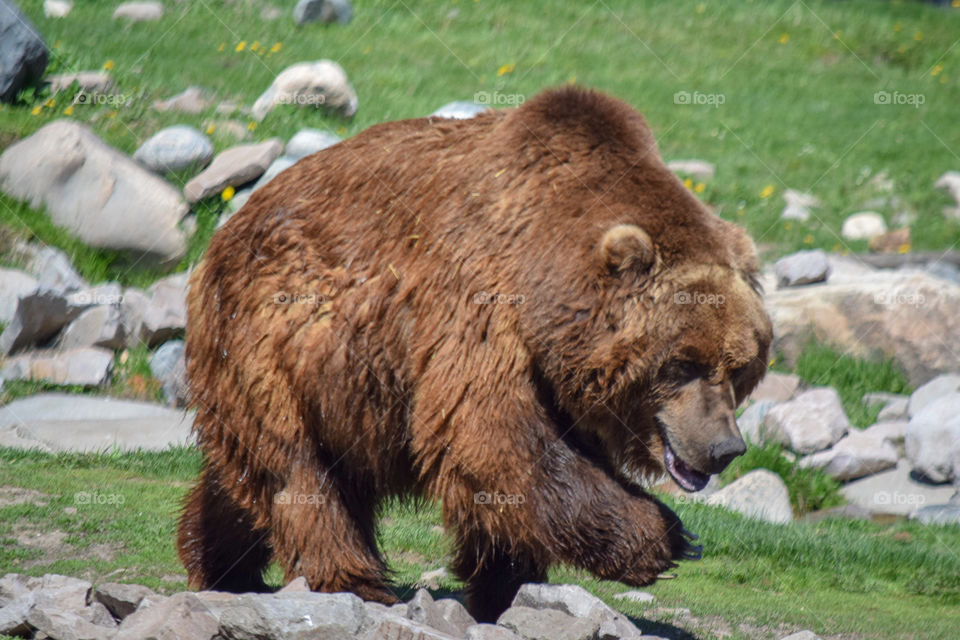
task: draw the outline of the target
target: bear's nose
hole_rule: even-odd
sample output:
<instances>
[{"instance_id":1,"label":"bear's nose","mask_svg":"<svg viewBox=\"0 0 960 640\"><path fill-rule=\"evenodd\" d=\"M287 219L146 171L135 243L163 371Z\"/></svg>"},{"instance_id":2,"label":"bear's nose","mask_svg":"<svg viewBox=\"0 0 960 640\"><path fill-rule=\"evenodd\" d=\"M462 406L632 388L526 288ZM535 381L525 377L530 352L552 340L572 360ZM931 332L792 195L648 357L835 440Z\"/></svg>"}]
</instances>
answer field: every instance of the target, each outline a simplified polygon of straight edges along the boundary
<instances>
[{"instance_id":1,"label":"bear's nose","mask_svg":"<svg viewBox=\"0 0 960 640\"><path fill-rule=\"evenodd\" d=\"M709 451L711 466L710 473L719 473L728 466L732 460L746 451L746 446L744 440L740 437L734 436L713 444L709 447Z\"/></svg>"}]
</instances>

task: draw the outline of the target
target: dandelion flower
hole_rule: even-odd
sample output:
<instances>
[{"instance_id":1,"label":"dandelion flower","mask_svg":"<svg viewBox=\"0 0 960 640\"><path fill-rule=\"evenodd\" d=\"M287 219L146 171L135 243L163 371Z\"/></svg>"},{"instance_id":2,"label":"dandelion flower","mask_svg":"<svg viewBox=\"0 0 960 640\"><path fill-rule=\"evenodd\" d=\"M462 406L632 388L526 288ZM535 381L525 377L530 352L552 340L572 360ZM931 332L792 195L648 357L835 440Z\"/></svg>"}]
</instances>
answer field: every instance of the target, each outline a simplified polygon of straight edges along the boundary
<instances>
[{"instance_id":1,"label":"dandelion flower","mask_svg":"<svg viewBox=\"0 0 960 640\"><path fill-rule=\"evenodd\" d=\"M40 114L42 110L42 105L35 105L31 111L31 114L35 116Z\"/></svg>"},{"instance_id":2,"label":"dandelion flower","mask_svg":"<svg viewBox=\"0 0 960 640\"><path fill-rule=\"evenodd\" d=\"M515 63L510 63L503 65L499 68L497 72L497 77L502 76L513 72L515 68Z\"/></svg>"},{"instance_id":3,"label":"dandelion flower","mask_svg":"<svg viewBox=\"0 0 960 640\"><path fill-rule=\"evenodd\" d=\"M112 70L115 66L115 64L113 60L108 60L103 64L103 69L108 70Z\"/></svg>"},{"instance_id":4,"label":"dandelion flower","mask_svg":"<svg viewBox=\"0 0 960 640\"><path fill-rule=\"evenodd\" d=\"M702 193L705 189L705 183L701 182L700 182L695 185L694 189L696 193Z\"/></svg>"},{"instance_id":5,"label":"dandelion flower","mask_svg":"<svg viewBox=\"0 0 960 640\"><path fill-rule=\"evenodd\" d=\"M281 42L276 42L271 46L270 51L271 53L275 53L279 52L282 48L282 46L283 46Z\"/></svg>"},{"instance_id":6,"label":"dandelion flower","mask_svg":"<svg viewBox=\"0 0 960 640\"><path fill-rule=\"evenodd\" d=\"M899 254L905 254L910 252L911 250L911 245L908 243L904 243L899 246L897 250Z\"/></svg>"},{"instance_id":7,"label":"dandelion flower","mask_svg":"<svg viewBox=\"0 0 960 640\"><path fill-rule=\"evenodd\" d=\"M213 133L215 129L215 124L211 124L206 127L205 132L208 136L209 135Z\"/></svg>"},{"instance_id":8,"label":"dandelion flower","mask_svg":"<svg viewBox=\"0 0 960 640\"><path fill-rule=\"evenodd\" d=\"M247 127L249 131L253 131L257 129L258 123L255 121L250 121L247 126Z\"/></svg>"},{"instance_id":9,"label":"dandelion flower","mask_svg":"<svg viewBox=\"0 0 960 640\"><path fill-rule=\"evenodd\" d=\"M774 194L775 189L773 185L768 185L761 191L760 196L762 198L767 198Z\"/></svg>"},{"instance_id":10,"label":"dandelion flower","mask_svg":"<svg viewBox=\"0 0 960 640\"><path fill-rule=\"evenodd\" d=\"M241 52L246 49L247 44L245 40L242 40L236 45L235 50L237 52Z\"/></svg>"},{"instance_id":11,"label":"dandelion flower","mask_svg":"<svg viewBox=\"0 0 960 640\"><path fill-rule=\"evenodd\" d=\"M74 110L74 109L73 105L68 105L64 110L64 115L68 116L73 114Z\"/></svg>"},{"instance_id":12,"label":"dandelion flower","mask_svg":"<svg viewBox=\"0 0 960 640\"><path fill-rule=\"evenodd\" d=\"M228 186L221 192L221 198L224 202L228 202L234 197L235 193L235 188L232 186Z\"/></svg>"},{"instance_id":13,"label":"dandelion flower","mask_svg":"<svg viewBox=\"0 0 960 640\"><path fill-rule=\"evenodd\" d=\"M814 236L807 234L803 239L804 244L813 244L814 240Z\"/></svg>"},{"instance_id":14,"label":"dandelion flower","mask_svg":"<svg viewBox=\"0 0 960 640\"><path fill-rule=\"evenodd\" d=\"M56 104L56 100L53 98L49 98L44 102L44 106L48 108L54 108Z\"/></svg>"},{"instance_id":15,"label":"dandelion flower","mask_svg":"<svg viewBox=\"0 0 960 640\"><path fill-rule=\"evenodd\" d=\"M260 47L260 45L259 41L255 41L250 45L250 50L254 52L258 51Z\"/></svg>"},{"instance_id":16,"label":"dandelion flower","mask_svg":"<svg viewBox=\"0 0 960 640\"><path fill-rule=\"evenodd\" d=\"M692 189L693 185L692 181L690 178L686 178L683 183L686 188L691 189Z\"/></svg>"},{"instance_id":17,"label":"dandelion flower","mask_svg":"<svg viewBox=\"0 0 960 640\"><path fill-rule=\"evenodd\" d=\"M943 70L943 65L941 64L936 64L931 71L931 75L934 76L938 76Z\"/></svg>"},{"instance_id":18,"label":"dandelion flower","mask_svg":"<svg viewBox=\"0 0 960 640\"><path fill-rule=\"evenodd\" d=\"M923 40L923 33L919 31L914 34L914 40L918 42L919 42Z\"/></svg>"},{"instance_id":19,"label":"dandelion flower","mask_svg":"<svg viewBox=\"0 0 960 640\"><path fill-rule=\"evenodd\" d=\"M789 41L790 37L788 33L785 33L781 34L778 40L779 44L785 44Z\"/></svg>"}]
</instances>

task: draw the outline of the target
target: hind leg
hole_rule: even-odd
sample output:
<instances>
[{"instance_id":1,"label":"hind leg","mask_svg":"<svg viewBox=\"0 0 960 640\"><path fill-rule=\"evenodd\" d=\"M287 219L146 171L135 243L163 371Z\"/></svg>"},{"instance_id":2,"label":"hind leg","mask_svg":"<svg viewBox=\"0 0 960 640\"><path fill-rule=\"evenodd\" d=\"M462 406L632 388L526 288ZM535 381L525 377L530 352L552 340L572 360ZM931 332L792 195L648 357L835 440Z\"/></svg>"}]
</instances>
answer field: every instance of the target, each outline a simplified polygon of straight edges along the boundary
<instances>
[{"instance_id":1,"label":"hind leg","mask_svg":"<svg viewBox=\"0 0 960 640\"><path fill-rule=\"evenodd\" d=\"M386 567L377 550L374 529L374 509L370 495L359 491L351 492L349 487L332 473L326 473L314 466L301 464L294 465L284 489L275 496L271 517L272 524L271 543L279 563L284 567L287 580L303 575L312 590L326 592L350 591L364 599L390 604L398 600L385 581Z\"/></svg>"},{"instance_id":2,"label":"hind leg","mask_svg":"<svg viewBox=\"0 0 960 640\"><path fill-rule=\"evenodd\" d=\"M261 592L270 590L261 576L272 556L267 531L255 528L252 515L240 507L219 484L215 472L208 466L204 471L199 482L189 495L179 522L178 535L178 555L188 571L188 584L192 589L238 592Z\"/></svg>"}]
</instances>

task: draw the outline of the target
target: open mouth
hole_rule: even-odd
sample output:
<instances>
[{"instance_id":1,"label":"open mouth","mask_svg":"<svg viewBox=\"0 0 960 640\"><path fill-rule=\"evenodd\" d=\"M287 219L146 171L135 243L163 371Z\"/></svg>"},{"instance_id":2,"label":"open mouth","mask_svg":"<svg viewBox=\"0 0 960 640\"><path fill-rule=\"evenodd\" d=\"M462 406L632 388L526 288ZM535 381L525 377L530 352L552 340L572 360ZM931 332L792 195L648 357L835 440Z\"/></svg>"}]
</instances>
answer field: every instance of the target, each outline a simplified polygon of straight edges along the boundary
<instances>
[{"instance_id":1,"label":"open mouth","mask_svg":"<svg viewBox=\"0 0 960 640\"><path fill-rule=\"evenodd\" d=\"M701 491L709 482L710 476L695 470L683 461L674 451L667 438L663 438L664 448L664 462L666 467L670 474L680 487L689 492Z\"/></svg>"}]
</instances>

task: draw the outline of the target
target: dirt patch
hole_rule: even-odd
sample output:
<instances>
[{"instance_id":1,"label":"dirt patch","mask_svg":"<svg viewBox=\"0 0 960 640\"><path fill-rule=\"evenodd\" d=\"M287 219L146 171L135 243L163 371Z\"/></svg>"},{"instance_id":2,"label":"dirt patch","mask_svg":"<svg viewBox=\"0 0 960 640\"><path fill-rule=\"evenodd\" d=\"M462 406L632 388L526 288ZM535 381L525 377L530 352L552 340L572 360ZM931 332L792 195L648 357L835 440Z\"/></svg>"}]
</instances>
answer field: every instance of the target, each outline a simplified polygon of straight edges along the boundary
<instances>
[{"instance_id":1,"label":"dirt patch","mask_svg":"<svg viewBox=\"0 0 960 640\"><path fill-rule=\"evenodd\" d=\"M4 485L0 487L0 508L25 504L31 504L39 506L43 506L47 505L51 496L38 491L14 486Z\"/></svg>"},{"instance_id":2,"label":"dirt patch","mask_svg":"<svg viewBox=\"0 0 960 640\"><path fill-rule=\"evenodd\" d=\"M22 568L26 569L46 566L67 558L104 562L113 560L120 549L119 545L100 543L80 548L66 542L69 534L61 530L50 530L33 523L19 521L12 526L12 536L18 545L28 550L36 552L37 556L22 563Z\"/></svg>"}]
</instances>

